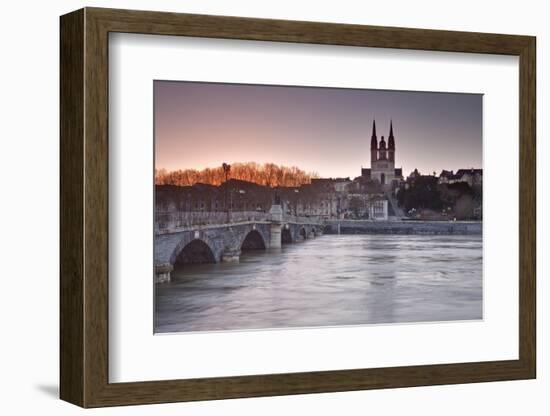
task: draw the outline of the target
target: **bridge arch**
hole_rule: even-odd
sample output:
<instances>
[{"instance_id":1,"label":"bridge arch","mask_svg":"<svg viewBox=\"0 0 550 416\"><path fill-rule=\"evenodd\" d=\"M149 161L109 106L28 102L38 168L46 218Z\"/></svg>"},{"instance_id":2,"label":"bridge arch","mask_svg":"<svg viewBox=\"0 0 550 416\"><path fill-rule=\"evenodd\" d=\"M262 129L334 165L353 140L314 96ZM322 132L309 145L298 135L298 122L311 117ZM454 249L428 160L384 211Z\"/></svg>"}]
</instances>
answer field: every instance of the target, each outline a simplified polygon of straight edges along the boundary
<instances>
[{"instance_id":1,"label":"bridge arch","mask_svg":"<svg viewBox=\"0 0 550 416\"><path fill-rule=\"evenodd\" d=\"M291 228L287 226L283 227L281 234L281 243L284 244L289 244L293 242L293 238L292 233L290 229Z\"/></svg>"},{"instance_id":2,"label":"bridge arch","mask_svg":"<svg viewBox=\"0 0 550 416\"><path fill-rule=\"evenodd\" d=\"M174 265L179 264L208 263L216 263L218 259L215 253L214 245L207 239L194 238L190 240L184 239L175 247L170 258L170 263Z\"/></svg>"},{"instance_id":3,"label":"bridge arch","mask_svg":"<svg viewBox=\"0 0 550 416\"><path fill-rule=\"evenodd\" d=\"M266 249L266 242L263 235L257 229L253 229L245 234L240 249L243 250L262 250Z\"/></svg>"}]
</instances>

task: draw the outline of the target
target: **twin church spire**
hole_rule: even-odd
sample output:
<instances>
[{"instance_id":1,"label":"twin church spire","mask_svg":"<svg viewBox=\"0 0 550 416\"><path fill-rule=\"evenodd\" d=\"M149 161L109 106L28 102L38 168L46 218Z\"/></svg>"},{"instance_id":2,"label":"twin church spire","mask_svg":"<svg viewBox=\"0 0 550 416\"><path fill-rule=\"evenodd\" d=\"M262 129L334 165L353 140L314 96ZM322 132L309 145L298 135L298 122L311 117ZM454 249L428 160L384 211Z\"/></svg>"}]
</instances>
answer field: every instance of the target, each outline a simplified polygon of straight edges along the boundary
<instances>
[{"instance_id":1,"label":"twin church spire","mask_svg":"<svg viewBox=\"0 0 550 416\"><path fill-rule=\"evenodd\" d=\"M390 129L387 146L383 135L378 143L376 132L376 125L375 120L373 120L371 140L371 162L381 160L388 160L394 162L395 160L395 140L393 130L393 124L390 120Z\"/></svg>"}]
</instances>

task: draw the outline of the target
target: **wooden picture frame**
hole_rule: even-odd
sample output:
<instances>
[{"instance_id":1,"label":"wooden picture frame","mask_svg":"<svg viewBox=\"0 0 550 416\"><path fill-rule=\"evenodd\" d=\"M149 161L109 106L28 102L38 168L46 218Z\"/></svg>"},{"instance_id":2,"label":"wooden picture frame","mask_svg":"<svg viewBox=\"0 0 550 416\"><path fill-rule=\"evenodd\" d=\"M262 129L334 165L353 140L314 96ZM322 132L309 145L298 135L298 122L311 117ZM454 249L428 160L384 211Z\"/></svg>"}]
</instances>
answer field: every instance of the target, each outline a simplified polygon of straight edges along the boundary
<instances>
[{"instance_id":1,"label":"wooden picture frame","mask_svg":"<svg viewBox=\"0 0 550 416\"><path fill-rule=\"evenodd\" d=\"M60 62L61 70L60 112L61 158L60 333L60 395L62 399L83 407L91 407L344 391L536 378L535 269L536 237L535 64L536 42L534 37L524 36L306 22L92 8L86 8L61 16ZM125 383L110 383L108 377L108 120L108 35L114 32L287 42L510 55L519 56L520 183L519 306L519 359L515 360L293 373Z\"/></svg>"}]
</instances>

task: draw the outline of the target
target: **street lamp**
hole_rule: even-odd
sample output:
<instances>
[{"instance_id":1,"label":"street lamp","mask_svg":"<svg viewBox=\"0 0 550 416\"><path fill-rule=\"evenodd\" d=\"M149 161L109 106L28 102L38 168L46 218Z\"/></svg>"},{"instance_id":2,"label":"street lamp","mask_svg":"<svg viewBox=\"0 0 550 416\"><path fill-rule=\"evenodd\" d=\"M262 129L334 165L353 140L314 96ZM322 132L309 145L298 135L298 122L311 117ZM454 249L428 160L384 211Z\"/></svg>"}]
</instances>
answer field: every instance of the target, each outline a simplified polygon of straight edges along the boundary
<instances>
[{"instance_id":1,"label":"street lamp","mask_svg":"<svg viewBox=\"0 0 550 416\"><path fill-rule=\"evenodd\" d=\"M229 223L231 218L231 214L230 207L228 199L229 185L228 183L231 167L230 165L224 162L222 165L223 170L225 177L225 183L226 187L225 192L225 203L227 214L227 222Z\"/></svg>"}]
</instances>

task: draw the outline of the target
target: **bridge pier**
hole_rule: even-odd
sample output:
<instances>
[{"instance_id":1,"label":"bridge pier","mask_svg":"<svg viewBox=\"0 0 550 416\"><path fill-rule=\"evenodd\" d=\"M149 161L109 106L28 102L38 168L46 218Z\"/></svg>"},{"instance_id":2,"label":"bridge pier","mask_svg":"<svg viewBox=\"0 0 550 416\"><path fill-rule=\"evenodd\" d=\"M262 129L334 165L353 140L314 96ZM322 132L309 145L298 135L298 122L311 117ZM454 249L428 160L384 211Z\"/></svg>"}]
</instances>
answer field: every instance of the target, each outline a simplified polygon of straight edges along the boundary
<instances>
[{"instance_id":1,"label":"bridge pier","mask_svg":"<svg viewBox=\"0 0 550 416\"><path fill-rule=\"evenodd\" d=\"M222 255L222 262L239 262L240 258L241 250L232 250L228 249L230 250L225 250Z\"/></svg>"},{"instance_id":2,"label":"bridge pier","mask_svg":"<svg viewBox=\"0 0 550 416\"><path fill-rule=\"evenodd\" d=\"M171 271L173 271L173 268L172 264L168 263L161 263L163 264L159 264L155 265L155 283L161 283L170 282L171 280Z\"/></svg>"},{"instance_id":3,"label":"bridge pier","mask_svg":"<svg viewBox=\"0 0 550 416\"><path fill-rule=\"evenodd\" d=\"M273 204L270 210L271 219L270 230L270 248L280 249L282 246L282 222L283 212L281 204Z\"/></svg>"},{"instance_id":4,"label":"bridge pier","mask_svg":"<svg viewBox=\"0 0 550 416\"><path fill-rule=\"evenodd\" d=\"M272 223L270 226L270 248L281 248L282 246L282 225L279 223Z\"/></svg>"}]
</instances>

